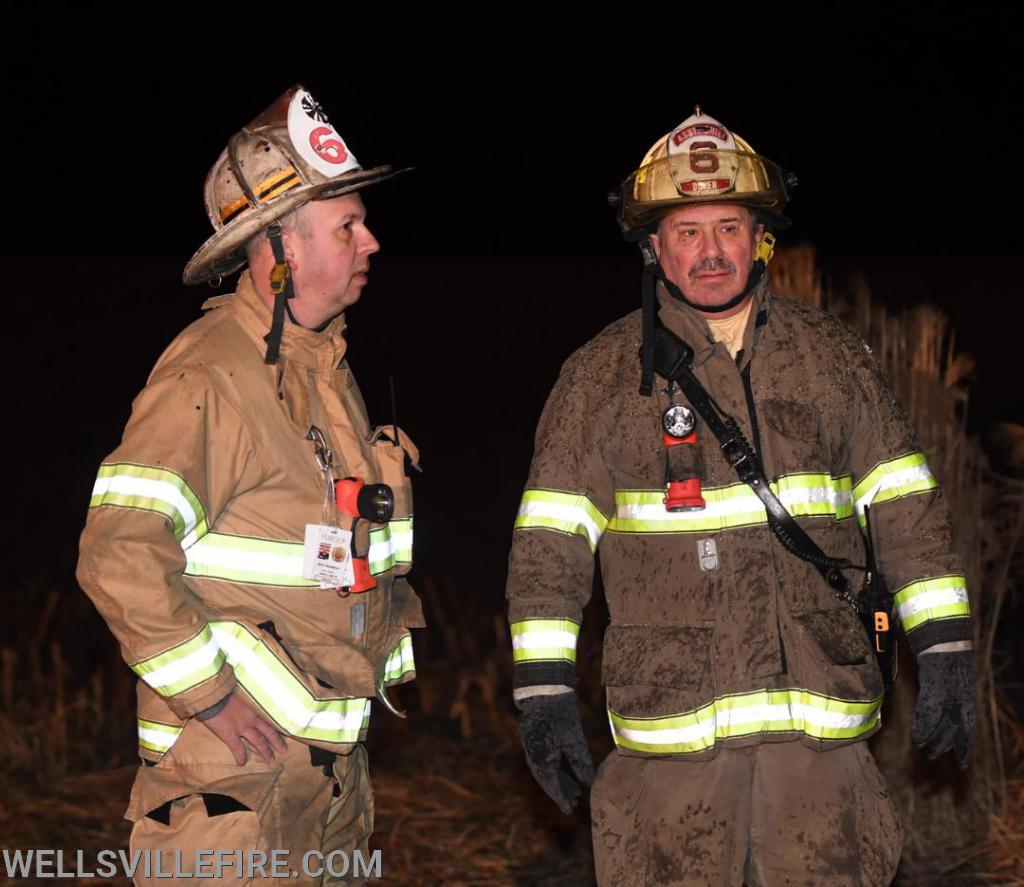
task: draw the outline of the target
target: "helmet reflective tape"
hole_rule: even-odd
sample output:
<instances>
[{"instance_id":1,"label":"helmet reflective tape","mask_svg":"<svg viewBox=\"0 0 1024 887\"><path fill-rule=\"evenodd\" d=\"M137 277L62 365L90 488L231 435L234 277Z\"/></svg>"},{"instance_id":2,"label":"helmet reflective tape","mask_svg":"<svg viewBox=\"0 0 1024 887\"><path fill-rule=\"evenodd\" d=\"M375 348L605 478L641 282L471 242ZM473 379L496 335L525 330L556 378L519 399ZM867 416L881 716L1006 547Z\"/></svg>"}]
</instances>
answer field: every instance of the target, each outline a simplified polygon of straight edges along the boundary
<instances>
[{"instance_id":1,"label":"helmet reflective tape","mask_svg":"<svg viewBox=\"0 0 1024 887\"><path fill-rule=\"evenodd\" d=\"M288 167L283 170L258 183L253 190L259 202L263 203L271 200L288 190L302 184L294 167ZM221 221L226 224L253 206L247 196L242 196L220 210Z\"/></svg>"}]
</instances>

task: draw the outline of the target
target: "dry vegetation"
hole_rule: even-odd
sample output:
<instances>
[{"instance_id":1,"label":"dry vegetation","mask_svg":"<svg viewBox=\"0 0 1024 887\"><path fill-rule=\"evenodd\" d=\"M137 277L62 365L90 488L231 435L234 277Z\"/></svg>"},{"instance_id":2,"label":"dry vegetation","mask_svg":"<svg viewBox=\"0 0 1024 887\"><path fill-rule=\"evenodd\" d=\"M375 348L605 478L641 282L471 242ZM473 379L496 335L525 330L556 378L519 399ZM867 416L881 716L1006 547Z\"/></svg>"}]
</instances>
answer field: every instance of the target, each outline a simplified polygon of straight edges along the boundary
<instances>
[{"instance_id":1,"label":"dry vegetation","mask_svg":"<svg viewBox=\"0 0 1024 887\"><path fill-rule=\"evenodd\" d=\"M1016 612L1014 597L1024 519L1024 481L994 473L966 429L968 359L958 354L945 316L928 307L909 307L894 316L873 303L863 281L837 293L823 284L812 249L782 251L772 266L777 288L826 307L857 327L882 357L895 386L909 408L956 519L957 544L967 568L977 622L979 734L975 763L965 777L948 764L929 768L907 745L916 685L912 661L904 661L903 677L886 706L886 726L874 746L900 808L908 837L899 884L1024 884L1024 731L1019 722L1020 693L1010 669L1013 639L999 630ZM443 576L418 577L432 629L416 639L420 681L399 690L411 717L405 722L377 713L369 744L378 804L376 846L382 849L386 878L398 884L592 884L587 812L564 818L539 792L524 766L509 702L511 675L507 628L495 608L501 590L460 596L452 580ZM0 847L58 847L87 850L126 847L128 824L121 819L133 774L134 710L131 676L113 650L87 674L64 662L68 628L55 626L55 614L77 591L29 589L9 600L5 618L27 628L0 649ZM599 656L603 616L599 602L588 609L579 655L580 695L585 721L597 758L610 749L599 683ZM1003 449L1024 456L1024 440L1017 429L1003 428Z\"/></svg>"}]
</instances>

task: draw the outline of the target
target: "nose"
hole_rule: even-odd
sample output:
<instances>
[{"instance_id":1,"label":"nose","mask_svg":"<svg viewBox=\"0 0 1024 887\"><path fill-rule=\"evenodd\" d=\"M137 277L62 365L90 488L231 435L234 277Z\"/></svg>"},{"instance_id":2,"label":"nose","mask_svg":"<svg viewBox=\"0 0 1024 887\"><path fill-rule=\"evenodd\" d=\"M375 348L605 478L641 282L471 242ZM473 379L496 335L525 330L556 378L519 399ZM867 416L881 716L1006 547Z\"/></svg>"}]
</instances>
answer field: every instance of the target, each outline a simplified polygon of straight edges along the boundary
<instances>
[{"instance_id":1,"label":"nose","mask_svg":"<svg viewBox=\"0 0 1024 887\"><path fill-rule=\"evenodd\" d=\"M705 232L701 240L701 259L716 259L722 255L722 249L717 230L713 228L709 232Z\"/></svg>"},{"instance_id":2,"label":"nose","mask_svg":"<svg viewBox=\"0 0 1024 887\"><path fill-rule=\"evenodd\" d=\"M380 251L380 244L369 228L364 226L364 234L363 241L360 247L360 252L368 256Z\"/></svg>"}]
</instances>

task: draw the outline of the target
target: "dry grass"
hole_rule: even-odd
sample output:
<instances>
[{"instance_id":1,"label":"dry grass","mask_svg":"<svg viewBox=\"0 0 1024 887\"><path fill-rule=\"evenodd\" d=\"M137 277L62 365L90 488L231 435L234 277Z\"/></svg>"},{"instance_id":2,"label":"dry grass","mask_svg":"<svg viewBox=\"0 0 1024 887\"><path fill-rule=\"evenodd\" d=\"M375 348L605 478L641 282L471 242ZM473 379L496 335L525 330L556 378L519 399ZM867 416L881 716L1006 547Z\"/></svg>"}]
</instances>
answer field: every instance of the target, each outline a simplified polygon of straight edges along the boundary
<instances>
[{"instance_id":1,"label":"dry grass","mask_svg":"<svg viewBox=\"0 0 1024 887\"><path fill-rule=\"evenodd\" d=\"M885 727L872 746L894 795L907 833L900 882L953 884L1021 883L1024 827L1024 751L1018 713L1007 700L1013 638L999 634L1013 601L1021 565L1024 524L1024 482L993 472L978 441L967 435L968 387L976 369L972 357L956 352L954 331L944 313L926 304L908 304L895 314L872 299L867 280L855 279L845 293L826 286L815 264L812 247L783 250L772 264L773 279L782 291L818 305L847 320L865 337L881 360L897 394L909 410L930 465L939 480L953 516L955 545L966 569L974 617L979 723L976 751L969 773L961 774L945 760L929 767L908 746L908 734L917 693L913 657L903 656L903 677L886 701ZM1003 428L1001 439L1007 452L1024 454L1021 429Z\"/></svg>"},{"instance_id":2,"label":"dry grass","mask_svg":"<svg viewBox=\"0 0 1024 887\"><path fill-rule=\"evenodd\" d=\"M782 288L844 316L865 335L884 362L895 387L913 415L925 449L955 514L957 544L968 572L975 615L980 723L976 761L966 778L948 766L925 766L907 740L916 689L911 661L885 709L886 725L874 745L908 831L900 884L1024 884L1024 732L1017 713L1024 691L1012 683L1013 640L1000 627L1017 618L1016 579L1024 563L1024 480L994 475L977 444L965 434L971 359L958 354L946 318L931 308L911 307L894 316L874 303L864 280L840 291L824 283L811 248L781 252L771 268ZM592 884L592 868L586 811L564 818L536 787L523 762L510 703L511 663L499 587L476 588L467 596L449 576L418 576L431 630L415 639L420 681L398 690L411 715L407 722L376 714L369 741L377 804L376 847L381 848L385 874L391 883L425 885ZM26 589L9 601L5 615L14 624L30 627L0 649L0 847L47 847L91 851L126 847L129 826L122 818L134 769L134 681L113 647L87 670L64 660L74 652L74 637L57 620L77 590ZM604 615L599 594L586 612L578 656L579 692L584 719L597 759L609 750L599 670ZM1003 449L1024 468L1024 432L1004 427L998 435Z\"/></svg>"}]
</instances>

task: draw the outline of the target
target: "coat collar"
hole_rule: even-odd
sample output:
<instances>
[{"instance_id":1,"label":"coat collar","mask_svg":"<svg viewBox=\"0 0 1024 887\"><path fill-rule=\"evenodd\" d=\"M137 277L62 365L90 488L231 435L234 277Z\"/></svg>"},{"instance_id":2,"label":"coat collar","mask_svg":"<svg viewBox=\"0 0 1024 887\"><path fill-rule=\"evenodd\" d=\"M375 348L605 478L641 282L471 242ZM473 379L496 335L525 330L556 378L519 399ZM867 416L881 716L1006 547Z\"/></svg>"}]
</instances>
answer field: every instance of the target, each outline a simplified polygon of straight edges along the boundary
<instances>
[{"instance_id":1,"label":"coat collar","mask_svg":"<svg viewBox=\"0 0 1024 887\"><path fill-rule=\"evenodd\" d=\"M661 283L658 283L657 293L659 317L666 327L690 345L694 350L693 366L698 367L710 360L717 344L704 317L688 305L672 297ZM766 274L755 288L753 294L754 304L749 316L743 339L744 364L750 358L755 342L755 329L763 324L771 309L772 295Z\"/></svg>"},{"instance_id":2,"label":"coat collar","mask_svg":"<svg viewBox=\"0 0 1024 887\"><path fill-rule=\"evenodd\" d=\"M345 355L347 344L344 334L346 327L344 313L332 319L324 330L319 332L304 328L292 322L286 317L282 335L280 352L283 358L296 364L323 371L336 369ZM265 336L271 331L272 313L255 290L249 270L245 270L240 277L236 291L229 303L230 309L241 326L260 348L265 350Z\"/></svg>"}]
</instances>

